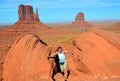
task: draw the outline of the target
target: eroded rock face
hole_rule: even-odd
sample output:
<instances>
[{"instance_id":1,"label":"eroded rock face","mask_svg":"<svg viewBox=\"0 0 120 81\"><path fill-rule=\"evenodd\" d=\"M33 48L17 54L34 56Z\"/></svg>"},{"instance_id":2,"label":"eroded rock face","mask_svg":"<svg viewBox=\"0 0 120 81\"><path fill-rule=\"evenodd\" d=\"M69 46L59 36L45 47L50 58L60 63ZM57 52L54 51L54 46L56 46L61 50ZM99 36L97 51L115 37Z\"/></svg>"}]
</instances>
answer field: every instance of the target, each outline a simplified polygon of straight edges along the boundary
<instances>
[{"instance_id":1,"label":"eroded rock face","mask_svg":"<svg viewBox=\"0 0 120 81\"><path fill-rule=\"evenodd\" d=\"M33 7L29 5L20 5L19 8L18 12L19 18L19 20L34 20L39 21L38 13L38 9L36 9L36 15L33 11Z\"/></svg>"},{"instance_id":2,"label":"eroded rock face","mask_svg":"<svg viewBox=\"0 0 120 81\"><path fill-rule=\"evenodd\" d=\"M88 31L76 39L75 40L73 43L75 48L76 48L76 52L73 56L73 61L75 68L73 68L71 66L71 72L73 72L73 74L77 74L77 75L81 74L78 72L81 72L85 74L90 75L97 79L101 79L114 78L120 77L120 68L119 70L120 64L120 36L114 33L101 30L101 29L94 28L89 30ZM84 38L84 42L83 40Z\"/></svg>"},{"instance_id":3,"label":"eroded rock face","mask_svg":"<svg viewBox=\"0 0 120 81\"><path fill-rule=\"evenodd\" d=\"M31 35L21 36L14 42L14 43L8 53L5 60L4 65L3 75L2 78L3 76L3 81L51 81L52 76L51 72L52 74L52 69L51 65L48 60L46 54L46 44L37 37L36 35L30 34Z\"/></svg>"}]
</instances>

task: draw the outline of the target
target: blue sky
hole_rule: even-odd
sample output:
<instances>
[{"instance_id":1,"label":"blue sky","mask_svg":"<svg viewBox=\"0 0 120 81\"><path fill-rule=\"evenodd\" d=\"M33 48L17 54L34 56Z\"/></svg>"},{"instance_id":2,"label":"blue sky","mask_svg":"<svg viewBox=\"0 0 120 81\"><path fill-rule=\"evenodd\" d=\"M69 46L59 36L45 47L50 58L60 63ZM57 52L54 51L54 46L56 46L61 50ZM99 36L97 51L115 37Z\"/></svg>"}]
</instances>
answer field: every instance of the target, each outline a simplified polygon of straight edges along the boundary
<instances>
[{"instance_id":1,"label":"blue sky","mask_svg":"<svg viewBox=\"0 0 120 81\"><path fill-rule=\"evenodd\" d=\"M85 19L90 21L91 20L120 20L120 0L0 0L0 23L15 23L18 19L18 10L17 12L18 7L20 4L31 5L32 5L34 9L34 11L37 7L39 11L39 16L40 20L44 23L57 22L67 22L74 21L74 19L77 13L79 12L83 12L85 15Z\"/></svg>"}]
</instances>

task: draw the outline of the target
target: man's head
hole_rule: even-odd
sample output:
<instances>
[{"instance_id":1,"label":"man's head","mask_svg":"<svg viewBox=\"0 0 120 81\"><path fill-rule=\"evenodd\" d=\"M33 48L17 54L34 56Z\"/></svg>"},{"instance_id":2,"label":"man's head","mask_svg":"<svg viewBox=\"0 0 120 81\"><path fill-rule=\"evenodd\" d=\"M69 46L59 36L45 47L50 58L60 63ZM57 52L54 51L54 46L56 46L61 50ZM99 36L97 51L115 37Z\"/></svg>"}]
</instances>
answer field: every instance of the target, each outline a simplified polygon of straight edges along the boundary
<instances>
[{"instance_id":1,"label":"man's head","mask_svg":"<svg viewBox=\"0 0 120 81\"><path fill-rule=\"evenodd\" d=\"M63 50L62 47L58 47L58 52L61 53L62 53Z\"/></svg>"}]
</instances>

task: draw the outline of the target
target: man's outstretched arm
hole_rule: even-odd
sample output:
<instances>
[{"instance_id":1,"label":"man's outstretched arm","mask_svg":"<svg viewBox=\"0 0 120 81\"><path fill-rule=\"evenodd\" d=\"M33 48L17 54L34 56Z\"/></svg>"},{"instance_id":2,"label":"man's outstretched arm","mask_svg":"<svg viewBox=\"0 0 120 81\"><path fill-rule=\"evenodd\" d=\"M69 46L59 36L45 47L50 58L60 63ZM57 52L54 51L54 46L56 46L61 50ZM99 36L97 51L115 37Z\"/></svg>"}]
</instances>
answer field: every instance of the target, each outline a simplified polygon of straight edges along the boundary
<instances>
[{"instance_id":1,"label":"man's outstretched arm","mask_svg":"<svg viewBox=\"0 0 120 81\"><path fill-rule=\"evenodd\" d=\"M58 53L57 52L49 55L47 56L49 57L55 57Z\"/></svg>"}]
</instances>

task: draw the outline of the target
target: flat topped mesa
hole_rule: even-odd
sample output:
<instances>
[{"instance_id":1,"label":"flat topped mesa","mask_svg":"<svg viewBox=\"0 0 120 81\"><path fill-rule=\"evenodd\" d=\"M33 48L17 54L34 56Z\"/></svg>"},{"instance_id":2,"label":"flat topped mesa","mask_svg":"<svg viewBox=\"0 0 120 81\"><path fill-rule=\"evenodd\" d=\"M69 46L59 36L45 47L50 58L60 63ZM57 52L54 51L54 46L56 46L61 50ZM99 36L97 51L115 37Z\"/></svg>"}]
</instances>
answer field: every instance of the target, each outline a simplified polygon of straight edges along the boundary
<instances>
[{"instance_id":1,"label":"flat topped mesa","mask_svg":"<svg viewBox=\"0 0 120 81\"><path fill-rule=\"evenodd\" d=\"M36 13L33 12L33 7L29 5L20 5L19 8L18 13L19 17L19 21L24 20L32 20L39 21L38 13L38 9L36 9Z\"/></svg>"}]
</instances>

